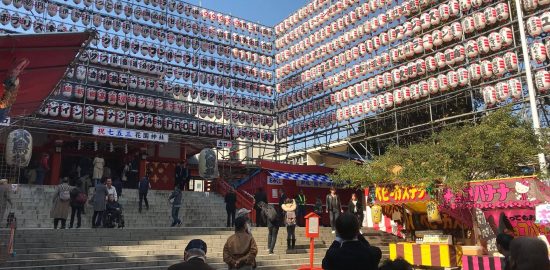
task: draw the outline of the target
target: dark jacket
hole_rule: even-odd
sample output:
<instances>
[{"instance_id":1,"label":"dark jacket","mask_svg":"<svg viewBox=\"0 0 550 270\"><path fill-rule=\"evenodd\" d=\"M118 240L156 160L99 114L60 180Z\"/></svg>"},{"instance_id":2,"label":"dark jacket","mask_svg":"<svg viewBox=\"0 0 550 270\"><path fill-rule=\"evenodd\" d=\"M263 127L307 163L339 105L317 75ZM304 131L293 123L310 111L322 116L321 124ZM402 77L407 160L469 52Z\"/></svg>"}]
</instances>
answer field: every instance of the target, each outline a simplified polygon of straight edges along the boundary
<instances>
[{"instance_id":1,"label":"dark jacket","mask_svg":"<svg viewBox=\"0 0 550 270\"><path fill-rule=\"evenodd\" d=\"M150 183L148 178L146 176L139 181L138 186L139 193L148 193L150 187Z\"/></svg>"},{"instance_id":2,"label":"dark jacket","mask_svg":"<svg viewBox=\"0 0 550 270\"><path fill-rule=\"evenodd\" d=\"M282 194L279 199L279 207L283 206L281 205L284 204L287 198L286 192L285 194Z\"/></svg>"},{"instance_id":3,"label":"dark jacket","mask_svg":"<svg viewBox=\"0 0 550 270\"><path fill-rule=\"evenodd\" d=\"M112 185L115 187L117 194L117 195L119 198L122 194L122 190L123 184L121 180L119 179L118 179L114 181Z\"/></svg>"},{"instance_id":4,"label":"dark jacket","mask_svg":"<svg viewBox=\"0 0 550 270\"><path fill-rule=\"evenodd\" d=\"M180 182L186 179L187 173L186 168L182 166L176 166L175 171L175 178L177 182Z\"/></svg>"},{"instance_id":5,"label":"dark jacket","mask_svg":"<svg viewBox=\"0 0 550 270\"><path fill-rule=\"evenodd\" d=\"M226 204L226 210L235 210L236 208L236 202L237 200L236 195L234 192L231 192L227 193L224 199L224 200Z\"/></svg>"},{"instance_id":6,"label":"dark jacket","mask_svg":"<svg viewBox=\"0 0 550 270\"><path fill-rule=\"evenodd\" d=\"M258 192L254 195L255 203L254 208L257 209L259 209L258 203L260 202L264 202L267 203L267 196L265 192Z\"/></svg>"},{"instance_id":7,"label":"dark jacket","mask_svg":"<svg viewBox=\"0 0 550 270\"><path fill-rule=\"evenodd\" d=\"M171 199L173 199L172 204L173 207L181 207L182 203L182 191L178 188L176 188L171 194L169 197L169 201Z\"/></svg>"},{"instance_id":8,"label":"dark jacket","mask_svg":"<svg viewBox=\"0 0 550 270\"><path fill-rule=\"evenodd\" d=\"M350 199L350 202L348 204L348 212L349 212L357 216L358 215L363 215L363 211L362 204L360 200L357 200L356 207L357 211L354 211L354 205L352 201Z\"/></svg>"},{"instance_id":9,"label":"dark jacket","mask_svg":"<svg viewBox=\"0 0 550 270\"><path fill-rule=\"evenodd\" d=\"M74 187L70 192L70 206L74 208L77 207L83 207L84 205L84 203L80 203L76 201L76 199L81 192L82 194L82 190L80 188L76 187Z\"/></svg>"},{"instance_id":10,"label":"dark jacket","mask_svg":"<svg viewBox=\"0 0 550 270\"><path fill-rule=\"evenodd\" d=\"M119 203L115 201L110 201L112 202L107 202L106 209L108 211L121 211L121 207L122 208L120 204Z\"/></svg>"},{"instance_id":11,"label":"dark jacket","mask_svg":"<svg viewBox=\"0 0 550 270\"><path fill-rule=\"evenodd\" d=\"M334 199L331 195L332 194L328 194L326 197L326 210L329 211L336 212L340 212L342 208L341 206L341 202L338 195L336 195Z\"/></svg>"},{"instance_id":12,"label":"dark jacket","mask_svg":"<svg viewBox=\"0 0 550 270\"><path fill-rule=\"evenodd\" d=\"M216 270L207 264L201 259L195 258L193 258L186 262L182 262L177 264L175 264L169 267L168 270Z\"/></svg>"},{"instance_id":13,"label":"dark jacket","mask_svg":"<svg viewBox=\"0 0 550 270\"><path fill-rule=\"evenodd\" d=\"M367 241L363 239L364 240L345 241L342 243L334 241L327 251L325 256L322 261L322 268L325 270L361 269L366 270L374 270L378 269L378 264L380 260L377 254L374 254L378 249L369 245Z\"/></svg>"}]
</instances>

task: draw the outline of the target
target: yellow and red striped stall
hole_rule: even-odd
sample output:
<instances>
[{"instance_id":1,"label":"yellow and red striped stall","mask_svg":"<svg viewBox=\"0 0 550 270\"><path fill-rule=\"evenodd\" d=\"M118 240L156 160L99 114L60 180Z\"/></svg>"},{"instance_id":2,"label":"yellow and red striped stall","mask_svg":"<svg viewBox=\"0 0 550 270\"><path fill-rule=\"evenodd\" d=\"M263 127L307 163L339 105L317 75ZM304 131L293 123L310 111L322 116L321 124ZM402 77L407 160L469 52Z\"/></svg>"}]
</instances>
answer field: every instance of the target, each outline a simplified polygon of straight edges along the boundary
<instances>
[{"instance_id":1,"label":"yellow and red striped stall","mask_svg":"<svg viewBox=\"0 0 550 270\"><path fill-rule=\"evenodd\" d=\"M389 243L390 259L394 259L399 257L404 259L410 263L417 266L451 267L458 266L457 253L453 245L443 244L427 244L405 243Z\"/></svg>"}]
</instances>

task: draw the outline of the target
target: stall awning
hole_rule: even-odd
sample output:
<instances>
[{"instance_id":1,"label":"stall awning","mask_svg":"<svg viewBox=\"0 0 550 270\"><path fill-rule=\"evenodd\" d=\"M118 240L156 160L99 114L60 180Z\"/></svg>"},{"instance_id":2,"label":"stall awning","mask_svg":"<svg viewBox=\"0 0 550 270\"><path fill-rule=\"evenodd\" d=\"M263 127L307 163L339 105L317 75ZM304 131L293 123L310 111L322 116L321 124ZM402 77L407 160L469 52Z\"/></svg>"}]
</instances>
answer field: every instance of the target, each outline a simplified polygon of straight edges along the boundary
<instances>
[{"instance_id":1,"label":"stall awning","mask_svg":"<svg viewBox=\"0 0 550 270\"><path fill-rule=\"evenodd\" d=\"M80 33L55 33L33 34L16 34L0 35L0 80L4 79L9 68L16 59L26 58L31 62L19 77L20 83L20 88L15 102L11 108L9 116L18 116L29 115L36 111L53 90L63 76L70 63L74 61L75 57L80 50L90 39L92 32L84 32Z\"/></svg>"},{"instance_id":2,"label":"stall awning","mask_svg":"<svg viewBox=\"0 0 550 270\"><path fill-rule=\"evenodd\" d=\"M321 174L314 174L296 173L278 172L274 171L270 171L269 174L276 179L287 180L304 181L309 182L328 183L332 183L332 182L328 176Z\"/></svg>"}]
</instances>

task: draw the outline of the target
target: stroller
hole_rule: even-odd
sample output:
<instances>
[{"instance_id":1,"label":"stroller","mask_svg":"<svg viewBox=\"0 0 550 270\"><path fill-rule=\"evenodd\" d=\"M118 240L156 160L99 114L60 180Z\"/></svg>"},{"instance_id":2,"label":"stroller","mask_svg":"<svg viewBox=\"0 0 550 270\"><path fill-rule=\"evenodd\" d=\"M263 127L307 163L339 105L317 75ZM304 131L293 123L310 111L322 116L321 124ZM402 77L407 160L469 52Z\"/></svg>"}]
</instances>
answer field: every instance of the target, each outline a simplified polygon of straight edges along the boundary
<instances>
[{"instance_id":1,"label":"stroller","mask_svg":"<svg viewBox=\"0 0 550 270\"><path fill-rule=\"evenodd\" d=\"M125 225L124 218L122 211L122 207L116 201L115 203L109 204L107 206L103 219L103 226L106 228L113 228L117 227L120 228L124 228Z\"/></svg>"}]
</instances>

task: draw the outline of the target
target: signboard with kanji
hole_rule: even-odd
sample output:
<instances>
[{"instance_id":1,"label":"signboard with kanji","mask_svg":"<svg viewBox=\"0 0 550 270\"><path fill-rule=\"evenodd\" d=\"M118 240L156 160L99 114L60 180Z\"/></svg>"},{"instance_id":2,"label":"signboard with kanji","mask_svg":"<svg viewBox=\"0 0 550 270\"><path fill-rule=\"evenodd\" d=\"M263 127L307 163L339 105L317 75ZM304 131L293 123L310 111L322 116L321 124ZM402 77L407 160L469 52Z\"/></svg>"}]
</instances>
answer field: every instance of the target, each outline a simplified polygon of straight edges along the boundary
<instances>
[{"instance_id":1,"label":"signboard with kanji","mask_svg":"<svg viewBox=\"0 0 550 270\"><path fill-rule=\"evenodd\" d=\"M217 148L222 149L228 149L232 148L233 144L232 141L224 140L217 140L217 145L216 143Z\"/></svg>"},{"instance_id":2,"label":"signboard with kanji","mask_svg":"<svg viewBox=\"0 0 550 270\"><path fill-rule=\"evenodd\" d=\"M111 127L94 125L93 128L92 134L96 136L100 136L117 138L124 139L129 139L145 141L162 142L168 142L169 138L169 135L164 133L148 131L135 130Z\"/></svg>"}]
</instances>

